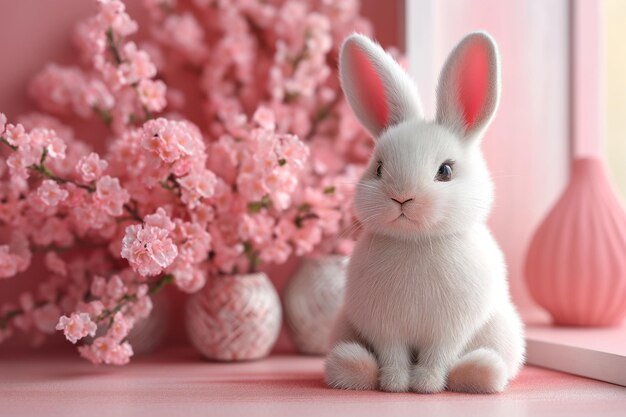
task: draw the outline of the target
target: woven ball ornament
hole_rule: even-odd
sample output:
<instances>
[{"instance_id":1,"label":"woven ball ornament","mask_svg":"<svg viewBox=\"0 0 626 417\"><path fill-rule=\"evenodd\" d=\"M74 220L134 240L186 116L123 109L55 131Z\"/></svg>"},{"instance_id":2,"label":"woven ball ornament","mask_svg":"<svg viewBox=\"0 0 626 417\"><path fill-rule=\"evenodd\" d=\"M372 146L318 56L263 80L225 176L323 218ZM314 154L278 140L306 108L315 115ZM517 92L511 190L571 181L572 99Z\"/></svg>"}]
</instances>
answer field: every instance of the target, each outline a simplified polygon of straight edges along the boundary
<instances>
[{"instance_id":1,"label":"woven ball ornament","mask_svg":"<svg viewBox=\"0 0 626 417\"><path fill-rule=\"evenodd\" d=\"M348 262L348 256L332 256L305 259L285 290L284 301L286 321L290 330L293 342L301 353L322 355L328 352L334 322L342 306L346 280L346 270Z\"/></svg>"},{"instance_id":2,"label":"woven ball ornament","mask_svg":"<svg viewBox=\"0 0 626 417\"><path fill-rule=\"evenodd\" d=\"M282 315L279 296L265 273L249 274L210 278L203 289L191 296L186 304L185 321L188 336L193 346L207 358L215 360L230 361L259 359L268 355L277 340L280 331Z\"/></svg>"},{"instance_id":3,"label":"woven ball ornament","mask_svg":"<svg viewBox=\"0 0 626 417\"><path fill-rule=\"evenodd\" d=\"M152 298L153 307L149 316L143 319L138 321L128 335L128 340L132 346L135 355L144 355L152 353L158 349L162 344L168 332L170 315L170 303L166 294L160 293Z\"/></svg>"}]
</instances>

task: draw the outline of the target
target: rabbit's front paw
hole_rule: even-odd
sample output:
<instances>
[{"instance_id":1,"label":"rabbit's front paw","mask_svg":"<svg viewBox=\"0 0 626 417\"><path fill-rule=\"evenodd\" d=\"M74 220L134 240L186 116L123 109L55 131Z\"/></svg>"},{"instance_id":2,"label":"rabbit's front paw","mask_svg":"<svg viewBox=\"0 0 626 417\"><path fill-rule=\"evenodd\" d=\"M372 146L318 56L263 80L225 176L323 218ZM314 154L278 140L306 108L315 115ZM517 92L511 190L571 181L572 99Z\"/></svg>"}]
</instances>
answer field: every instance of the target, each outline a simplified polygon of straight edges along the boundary
<instances>
[{"instance_id":1,"label":"rabbit's front paw","mask_svg":"<svg viewBox=\"0 0 626 417\"><path fill-rule=\"evenodd\" d=\"M409 389L410 378L409 369L404 367L389 366L385 366L380 368L380 377L379 386L380 390L390 392L407 392Z\"/></svg>"},{"instance_id":2,"label":"rabbit's front paw","mask_svg":"<svg viewBox=\"0 0 626 417\"><path fill-rule=\"evenodd\" d=\"M364 390L375 390L378 376L378 365L373 355L361 345L354 342L342 342L332 349L326 360L326 380L329 386L341 389Z\"/></svg>"},{"instance_id":3,"label":"rabbit's front paw","mask_svg":"<svg viewBox=\"0 0 626 417\"><path fill-rule=\"evenodd\" d=\"M427 394L440 392L445 389L445 374L443 371L433 368L416 365L411 372L411 376L410 387L412 391L419 393Z\"/></svg>"}]
</instances>

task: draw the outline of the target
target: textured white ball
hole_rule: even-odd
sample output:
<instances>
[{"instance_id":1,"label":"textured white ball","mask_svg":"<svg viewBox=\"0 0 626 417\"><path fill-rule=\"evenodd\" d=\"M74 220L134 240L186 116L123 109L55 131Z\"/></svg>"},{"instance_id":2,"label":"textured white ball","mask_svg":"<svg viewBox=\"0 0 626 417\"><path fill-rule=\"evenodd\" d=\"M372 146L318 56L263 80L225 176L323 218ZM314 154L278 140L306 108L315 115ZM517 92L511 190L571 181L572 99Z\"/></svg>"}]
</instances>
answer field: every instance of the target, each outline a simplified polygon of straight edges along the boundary
<instances>
[{"instance_id":1,"label":"textured white ball","mask_svg":"<svg viewBox=\"0 0 626 417\"><path fill-rule=\"evenodd\" d=\"M343 303L348 257L335 255L304 259L300 268L289 282L284 294L284 303L286 319L293 340L300 353L325 355L329 349L331 332L336 318Z\"/></svg>"},{"instance_id":2,"label":"textured white ball","mask_svg":"<svg viewBox=\"0 0 626 417\"><path fill-rule=\"evenodd\" d=\"M258 359L268 355L275 343L280 331L282 315L279 297L273 285L264 272L251 274L217 277L208 280L204 288L190 297L187 303L185 322L188 336L193 346L207 358L216 360L229 361Z\"/></svg>"},{"instance_id":3,"label":"textured white ball","mask_svg":"<svg viewBox=\"0 0 626 417\"><path fill-rule=\"evenodd\" d=\"M159 348L165 339L169 329L170 309L170 303L166 294L160 293L152 298L153 307L150 314L147 318L137 321L128 335L128 340L132 346L135 355L143 355L152 353Z\"/></svg>"}]
</instances>

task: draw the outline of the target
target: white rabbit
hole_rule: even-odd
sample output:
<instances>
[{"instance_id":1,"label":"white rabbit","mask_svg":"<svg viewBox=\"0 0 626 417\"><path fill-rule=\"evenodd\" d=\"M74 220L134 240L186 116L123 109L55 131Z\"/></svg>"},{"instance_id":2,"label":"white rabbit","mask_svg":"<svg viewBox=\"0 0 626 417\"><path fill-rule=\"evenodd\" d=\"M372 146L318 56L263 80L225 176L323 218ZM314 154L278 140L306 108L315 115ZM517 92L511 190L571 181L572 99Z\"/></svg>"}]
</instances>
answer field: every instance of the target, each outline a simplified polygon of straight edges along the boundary
<instances>
[{"instance_id":1,"label":"white rabbit","mask_svg":"<svg viewBox=\"0 0 626 417\"><path fill-rule=\"evenodd\" d=\"M510 299L505 261L502 253L485 223L493 201L493 184L480 148L480 141L496 110L499 97L499 62L495 43L489 35L479 32L466 36L448 58L439 80L436 121L424 121L416 87L401 66L377 44L361 34L353 34L344 41L340 55L340 76L343 89L356 115L376 140L376 147L368 167L357 186L355 208L364 231L350 260L344 309L336 325L332 350L326 359L326 380L331 387L347 389L380 389L385 391L431 393L448 390L482 393L501 392L518 372L524 360L525 347L522 323Z\"/></svg>"}]
</instances>

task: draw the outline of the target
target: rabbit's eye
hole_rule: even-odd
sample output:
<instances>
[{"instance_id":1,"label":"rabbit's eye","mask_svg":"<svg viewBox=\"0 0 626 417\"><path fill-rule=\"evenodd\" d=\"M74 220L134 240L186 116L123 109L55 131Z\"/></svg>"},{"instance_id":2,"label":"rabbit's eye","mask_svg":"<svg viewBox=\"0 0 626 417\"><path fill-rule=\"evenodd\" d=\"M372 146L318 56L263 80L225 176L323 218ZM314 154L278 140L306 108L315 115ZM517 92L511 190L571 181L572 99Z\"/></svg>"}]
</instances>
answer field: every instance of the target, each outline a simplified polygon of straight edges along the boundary
<instances>
[{"instance_id":1,"label":"rabbit's eye","mask_svg":"<svg viewBox=\"0 0 626 417\"><path fill-rule=\"evenodd\" d=\"M452 179L452 175L454 162L449 160L448 160L443 163L439 167L436 175L435 178L436 181L445 182L449 181Z\"/></svg>"},{"instance_id":2,"label":"rabbit's eye","mask_svg":"<svg viewBox=\"0 0 626 417\"><path fill-rule=\"evenodd\" d=\"M378 178L381 178L382 176L382 161L378 161L377 169L376 170L376 174Z\"/></svg>"}]
</instances>

